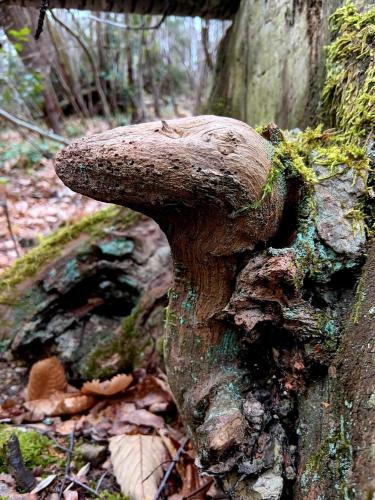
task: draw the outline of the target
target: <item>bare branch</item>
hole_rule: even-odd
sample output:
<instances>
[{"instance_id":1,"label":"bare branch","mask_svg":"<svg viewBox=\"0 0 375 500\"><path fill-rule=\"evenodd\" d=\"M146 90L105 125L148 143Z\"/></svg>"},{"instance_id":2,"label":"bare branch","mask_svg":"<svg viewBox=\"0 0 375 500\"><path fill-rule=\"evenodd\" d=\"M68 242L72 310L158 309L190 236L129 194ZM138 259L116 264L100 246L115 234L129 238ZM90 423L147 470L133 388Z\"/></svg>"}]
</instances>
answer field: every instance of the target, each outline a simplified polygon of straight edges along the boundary
<instances>
[{"instance_id":1,"label":"bare branch","mask_svg":"<svg viewBox=\"0 0 375 500\"><path fill-rule=\"evenodd\" d=\"M51 16L54 20L57 23L65 29L77 42L81 47L87 56L90 65L92 69L95 82L102 104L104 113L107 119L110 120L111 114L110 108L104 91L100 79L99 74L95 60L92 54L80 36L77 35L71 28L58 18L55 15L51 10L50 12Z\"/></svg>"},{"instance_id":2,"label":"bare branch","mask_svg":"<svg viewBox=\"0 0 375 500\"><path fill-rule=\"evenodd\" d=\"M0 117L19 127L25 128L41 136L49 139L64 145L68 145L70 142L69 140L61 136L43 129L37 126L12 115L0 107Z\"/></svg>"},{"instance_id":3,"label":"bare branch","mask_svg":"<svg viewBox=\"0 0 375 500\"><path fill-rule=\"evenodd\" d=\"M147 26L144 22L138 26L132 26L121 23L114 21L103 19L93 15L89 15L88 18L95 21L112 26L127 30L140 31L145 30L143 31L150 30L156 30L160 28L168 15L167 10L166 10L161 19L157 24L151 26Z\"/></svg>"}]
</instances>

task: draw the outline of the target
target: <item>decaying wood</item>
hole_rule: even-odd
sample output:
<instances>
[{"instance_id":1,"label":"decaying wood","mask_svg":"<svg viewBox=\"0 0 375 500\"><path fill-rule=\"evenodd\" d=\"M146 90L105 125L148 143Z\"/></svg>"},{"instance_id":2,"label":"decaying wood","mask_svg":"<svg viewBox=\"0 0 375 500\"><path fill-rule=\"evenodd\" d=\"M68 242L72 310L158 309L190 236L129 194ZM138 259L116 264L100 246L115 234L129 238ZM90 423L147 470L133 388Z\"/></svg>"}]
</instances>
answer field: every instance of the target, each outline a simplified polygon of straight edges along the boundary
<instances>
[{"instance_id":1,"label":"decaying wood","mask_svg":"<svg viewBox=\"0 0 375 500\"><path fill-rule=\"evenodd\" d=\"M260 198L270 170L272 146L247 125L236 120L211 116L151 123L115 129L109 132L76 141L57 156L56 170L63 182L73 189L94 198L128 206L149 215L159 223L170 243L174 262L175 281L170 299L165 356L169 380L186 425L198 449L202 466L214 473L223 473L232 469L246 434L251 433L251 418L247 420L242 410L241 394L246 385L246 373L239 365L237 353L240 348L240 337L225 318L224 310L234 290L236 276L244 258L251 253L256 245L262 245L277 231L284 204L284 191L281 183L275 183L273 192L257 210L251 206Z\"/></svg>"},{"instance_id":2,"label":"decaying wood","mask_svg":"<svg viewBox=\"0 0 375 500\"><path fill-rule=\"evenodd\" d=\"M49 0L48 4L50 8L58 8L75 9L95 11L102 11L139 14L146 15L162 15L166 13L169 15L184 16L200 16L209 19L229 19L234 15L238 8L239 4L239 0L204 0L198 3L193 0L158 0L154 1L146 0L117 0L110 2L103 0ZM0 4L18 5L28 7L40 7L40 0L1 0Z\"/></svg>"},{"instance_id":3,"label":"decaying wood","mask_svg":"<svg viewBox=\"0 0 375 500\"><path fill-rule=\"evenodd\" d=\"M86 380L101 377L107 377L142 366L152 370L160 361L160 339L164 330L164 310L167 300L166 295L171 283L171 261L168 243L155 222L147 218L123 209L106 216L105 220L74 234L74 229L66 228L70 235L67 241L54 243L55 253L44 262L38 246L33 250L35 259L31 264L36 274L30 273L15 287L8 290L0 299L0 313L2 320L0 331L0 340L9 344L9 351L30 363L56 355L74 377ZM128 326L124 329L123 321L128 321ZM120 343L122 347L121 352L116 348ZM102 363L95 361L99 355Z\"/></svg>"},{"instance_id":4,"label":"decaying wood","mask_svg":"<svg viewBox=\"0 0 375 500\"><path fill-rule=\"evenodd\" d=\"M165 358L169 380L187 429L193 439L202 468L215 476L228 496L237 500L296 498L317 498L318 494L351 491L349 473L359 471L358 463L369 464L364 422L351 433L352 417L346 422L342 406L348 405L340 385L345 378L341 372L337 401L329 399L329 379L347 365L349 356L335 366L335 356L346 311L350 305L356 273L363 264L364 242L337 208L339 202L351 207L363 193L363 183L354 182L352 170L345 170L346 174L314 185L308 195L316 204L316 220L300 210L307 198L302 181L286 176L271 184L268 176L271 168L272 145L245 124L232 119L205 116L126 127L76 141L57 156L57 172L69 187L91 197L131 207L155 218L170 242L174 265L174 283L167 312L167 336L165 344ZM325 483L316 484L320 469L330 468ZM262 197L265 184L272 188L270 196ZM357 445L356 456L351 452L350 437ZM299 221L289 216L298 209ZM269 126L268 132L277 132L276 126ZM323 267L315 266L321 255ZM362 395L357 407L364 404ZM364 364L363 379L367 377Z\"/></svg>"},{"instance_id":5,"label":"decaying wood","mask_svg":"<svg viewBox=\"0 0 375 500\"><path fill-rule=\"evenodd\" d=\"M34 477L30 471L25 466L22 455L19 441L16 434L12 433L8 441L5 446L5 452L6 462L10 472L15 479L18 486L22 489L29 491L34 487L36 481Z\"/></svg>"}]
</instances>

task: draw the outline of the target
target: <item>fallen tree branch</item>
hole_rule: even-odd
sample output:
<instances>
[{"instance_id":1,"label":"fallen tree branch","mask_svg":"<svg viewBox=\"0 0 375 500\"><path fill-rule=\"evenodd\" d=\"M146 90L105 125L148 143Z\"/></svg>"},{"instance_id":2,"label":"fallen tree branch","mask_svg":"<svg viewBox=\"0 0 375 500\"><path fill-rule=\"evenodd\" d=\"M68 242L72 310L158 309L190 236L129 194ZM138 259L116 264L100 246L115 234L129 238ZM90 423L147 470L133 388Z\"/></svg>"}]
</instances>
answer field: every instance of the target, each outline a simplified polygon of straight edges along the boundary
<instances>
[{"instance_id":1,"label":"fallen tree branch","mask_svg":"<svg viewBox=\"0 0 375 500\"><path fill-rule=\"evenodd\" d=\"M156 30L160 28L164 22L168 15L168 9L166 9L160 21L156 24L152 26L146 26L144 22L138 26L131 26L121 23L114 21L109 20L100 18L94 15L89 15L88 18L103 24L105 24L123 29L136 31L145 30Z\"/></svg>"},{"instance_id":2,"label":"fallen tree branch","mask_svg":"<svg viewBox=\"0 0 375 500\"><path fill-rule=\"evenodd\" d=\"M19 127L25 128L41 136L49 139L64 145L68 145L70 142L69 140L57 134L50 132L39 127L15 116L0 108L0 117Z\"/></svg>"},{"instance_id":3,"label":"fallen tree branch","mask_svg":"<svg viewBox=\"0 0 375 500\"><path fill-rule=\"evenodd\" d=\"M36 481L32 473L25 467L20 447L19 441L17 435L13 433L10 437L8 441L5 446L5 451L6 459L9 471L14 478L18 486L26 491L30 491L34 486Z\"/></svg>"}]
</instances>

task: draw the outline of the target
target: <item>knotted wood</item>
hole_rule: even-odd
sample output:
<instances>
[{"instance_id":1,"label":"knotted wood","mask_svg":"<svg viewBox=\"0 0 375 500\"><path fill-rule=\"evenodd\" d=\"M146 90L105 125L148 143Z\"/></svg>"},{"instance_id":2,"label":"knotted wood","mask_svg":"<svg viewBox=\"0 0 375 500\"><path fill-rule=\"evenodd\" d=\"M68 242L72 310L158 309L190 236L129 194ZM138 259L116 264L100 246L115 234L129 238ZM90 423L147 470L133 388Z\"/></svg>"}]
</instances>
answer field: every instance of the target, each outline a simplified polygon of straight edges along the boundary
<instances>
[{"instance_id":1,"label":"knotted wood","mask_svg":"<svg viewBox=\"0 0 375 500\"><path fill-rule=\"evenodd\" d=\"M196 117L117 128L108 132L77 140L62 151L56 159L56 171L64 183L72 189L99 200L124 205L147 214L157 221L167 236L171 247L174 265L174 284L167 313L167 328L165 346L165 359L170 383L186 426L194 441L202 464L210 472L223 473L233 469L236 453L241 447L248 424L243 414L241 398L246 384L246 374L239 364L241 345L241 333L228 323L223 312L234 290L236 276L249 259L254 248L265 243L277 231L284 204L284 185L275 182L272 194L264 199L259 208L254 208L254 203L260 199L271 168L272 146L249 126L234 119L211 116Z\"/></svg>"}]
</instances>

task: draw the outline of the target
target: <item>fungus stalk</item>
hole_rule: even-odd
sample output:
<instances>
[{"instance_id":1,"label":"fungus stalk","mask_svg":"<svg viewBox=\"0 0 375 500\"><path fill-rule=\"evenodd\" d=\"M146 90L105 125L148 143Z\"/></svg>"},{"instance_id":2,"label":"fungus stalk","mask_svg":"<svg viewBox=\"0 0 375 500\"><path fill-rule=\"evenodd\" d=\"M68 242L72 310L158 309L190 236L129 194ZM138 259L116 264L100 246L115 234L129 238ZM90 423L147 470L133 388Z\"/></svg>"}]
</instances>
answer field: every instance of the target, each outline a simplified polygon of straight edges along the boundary
<instances>
[{"instance_id":1,"label":"fungus stalk","mask_svg":"<svg viewBox=\"0 0 375 500\"><path fill-rule=\"evenodd\" d=\"M246 385L246 374L238 363L242 333L226 320L223 312L234 290L236 277L249 258L255 246L267 241L278 229L284 203L284 191L281 179L275 183L271 193L258 205L271 168L272 146L249 126L234 119L211 116L201 116L118 128L93 136L77 140L59 153L56 162L56 171L63 182L73 190L102 201L123 205L144 213L157 221L169 240L174 264L174 283L170 298L165 347L165 359L170 384L186 426L194 441L202 466L213 472L227 472L235 464L226 458L240 448L248 429L241 402Z\"/></svg>"}]
</instances>

